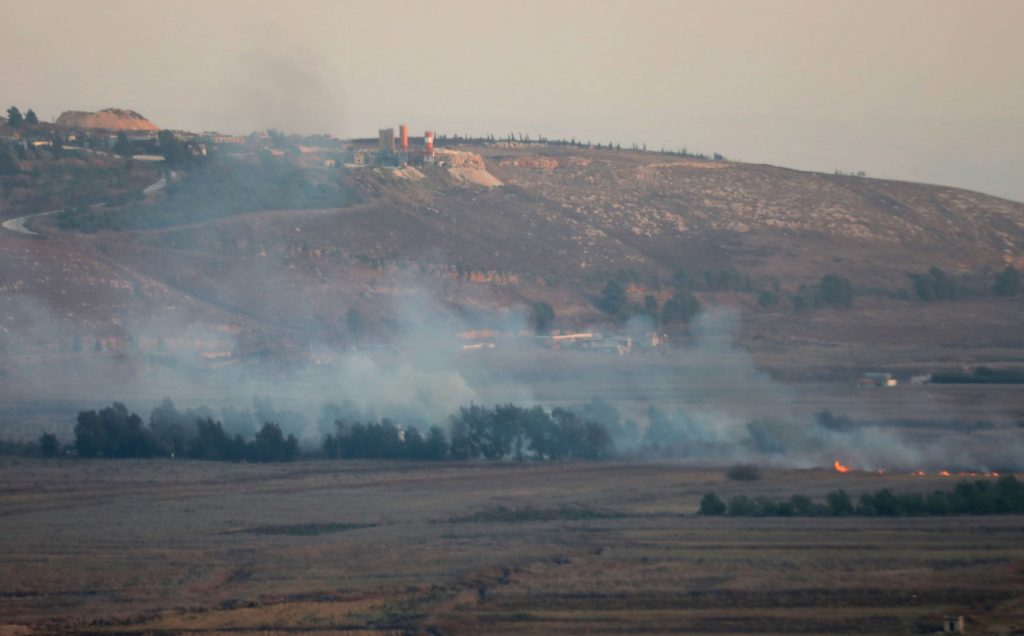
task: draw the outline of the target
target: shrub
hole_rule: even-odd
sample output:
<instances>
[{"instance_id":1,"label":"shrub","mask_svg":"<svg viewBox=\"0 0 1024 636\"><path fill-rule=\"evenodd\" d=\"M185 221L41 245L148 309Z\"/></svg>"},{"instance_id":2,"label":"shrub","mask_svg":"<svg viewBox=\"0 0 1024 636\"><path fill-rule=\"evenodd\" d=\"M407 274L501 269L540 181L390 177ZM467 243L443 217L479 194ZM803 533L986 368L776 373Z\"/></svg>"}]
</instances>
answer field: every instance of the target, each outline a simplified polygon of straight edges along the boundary
<instances>
[{"instance_id":1,"label":"shrub","mask_svg":"<svg viewBox=\"0 0 1024 636\"><path fill-rule=\"evenodd\" d=\"M895 493L888 489L862 494L856 506L844 490L829 492L825 504L816 503L808 496L796 495L787 500L773 500L763 496L753 498L743 495L736 495L729 500L726 513L731 516L759 517L764 516L888 516L1024 514L1024 485L1010 474L995 480L960 481L951 491L936 491L927 494L915 493ZM721 499L709 492L701 501L700 514L723 514Z\"/></svg>"},{"instance_id":2,"label":"shrub","mask_svg":"<svg viewBox=\"0 0 1024 636\"><path fill-rule=\"evenodd\" d=\"M726 512L727 506L717 494L708 492L702 497L700 505L700 514L710 516L722 515Z\"/></svg>"},{"instance_id":3,"label":"shrub","mask_svg":"<svg viewBox=\"0 0 1024 636\"><path fill-rule=\"evenodd\" d=\"M958 292L957 285L953 278L941 269L937 267L931 267L927 273L911 275L915 295L921 300L927 302L939 300L950 300L956 297Z\"/></svg>"},{"instance_id":4,"label":"shrub","mask_svg":"<svg viewBox=\"0 0 1024 636\"><path fill-rule=\"evenodd\" d=\"M753 464L737 464L728 469L726 475L729 479L739 481L755 481L761 479L761 474L758 466Z\"/></svg>"},{"instance_id":5,"label":"shrub","mask_svg":"<svg viewBox=\"0 0 1024 636\"><path fill-rule=\"evenodd\" d=\"M851 282L847 279L838 275L831 274L823 276L814 296L814 306L819 307L848 308L853 305L854 291Z\"/></svg>"},{"instance_id":6,"label":"shrub","mask_svg":"<svg viewBox=\"0 0 1024 636\"><path fill-rule=\"evenodd\" d=\"M997 275L993 287L993 291L996 295L1005 297L1017 295L1020 289L1020 277L1018 272L1013 266L1007 266L1004 270Z\"/></svg>"},{"instance_id":7,"label":"shrub","mask_svg":"<svg viewBox=\"0 0 1024 636\"><path fill-rule=\"evenodd\" d=\"M775 291L763 290L758 293L758 305L764 309L768 309L777 305L779 300L778 294Z\"/></svg>"},{"instance_id":8,"label":"shrub","mask_svg":"<svg viewBox=\"0 0 1024 636\"><path fill-rule=\"evenodd\" d=\"M41 454L45 457L53 457L57 455L59 451L59 443L55 435L51 433L45 432L40 436L38 442Z\"/></svg>"}]
</instances>

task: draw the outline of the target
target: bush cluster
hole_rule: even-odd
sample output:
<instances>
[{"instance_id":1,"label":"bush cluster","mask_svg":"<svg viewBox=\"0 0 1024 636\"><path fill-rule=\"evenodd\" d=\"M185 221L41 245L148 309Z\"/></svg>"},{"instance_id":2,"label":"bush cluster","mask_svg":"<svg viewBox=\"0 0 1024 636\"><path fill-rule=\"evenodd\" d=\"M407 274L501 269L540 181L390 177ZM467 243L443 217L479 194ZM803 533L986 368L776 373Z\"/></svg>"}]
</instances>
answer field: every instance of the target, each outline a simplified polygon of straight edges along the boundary
<instances>
[{"instance_id":1,"label":"bush cluster","mask_svg":"<svg viewBox=\"0 0 1024 636\"><path fill-rule=\"evenodd\" d=\"M191 425L178 423L146 426L139 414L130 413L124 403L116 403L100 410L80 411L74 431L75 438L74 445L80 457L134 458L162 457L179 454L192 459L268 462L273 461L290 461L298 458L298 441L293 434L285 437L280 426L267 421L251 440L246 440L240 433L232 437L226 433L221 422L208 418L196 418Z\"/></svg>"},{"instance_id":2,"label":"bush cluster","mask_svg":"<svg viewBox=\"0 0 1024 636\"><path fill-rule=\"evenodd\" d=\"M928 272L920 274L912 274L911 278L914 292L918 299L927 302L956 299L958 292L958 286L955 279L938 267L931 267Z\"/></svg>"},{"instance_id":3,"label":"bush cluster","mask_svg":"<svg viewBox=\"0 0 1024 636\"><path fill-rule=\"evenodd\" d=\"M506 403L491 408L477 405L464 406L450 418L450 436L439 426L431 426L425 436L415 427L402 428L389 418L363 423L349 423L341 419L335 420L335 433L326 435L322 444L323 453L330 458L361 459L470 460L478 459L493 460L514 459L518 460L601 459L611 454L613 444L608 428L602 424L567 410L557 408L549 412L540 407L525 408Z\"/></svg>"},{"instance_id":4,"label":"bush cluster","mask_svg":"<svg viewBox=\"0 0 1024 636\"><path fill-rule=\"evenodd\" d=\"M334 432L323 436L320 457L354 459L468 460L528 460L601 459L612 455L613 444L608 425L591 416L557 408L549 412L540 407L526 408L508 404L490 408L471 404L450 417L450 435L439 426L431 426L424 436L416 427L402 427L389 418L354 422L356 410L334 406L324 410L334 418ZM103 409L78 412L74 446L80 457L133 458L177 456L191 459L262 462L295 460L300 455L297 437L283 433L282 424L295 431L295 425L305 421L298 413L274 410L267 400L255 400L255 414L262 427L248 438L240 432L231 433L204 408L179 412L168 398L152 410L148 427L141 417L119 402ZM56 438L48 434L32 445L32 454L56 454ZM230 430L255 430L232 410L223 413ZM584 406L583 411L599 406L599 402Z\"/></svg>"},{"instance_id":5,"label":"bush cluster","mask_svg":"<svg viewBox=\"0 0 1024 636\"><path fill-rule=\"evenodd\" d=\"M450 454L453 459L484 459L495 460L507 458L545 460L572 459L600 459L612 454L612 442L608 427L567 410L555 407L550 413L538 406L529 409L509 404L489 408L476 405L460 408L459 412L451 417L451 431Z\"/></svg>"},{"instance_id":6,"label":"bush cluster","mask_svg":"<svg viewBox=\"0 0 1024 636\"><path fill-rule=\"evenodd\" d=\"M995 369L988 367L978 367L973 373L953 372L932 374L931 382L937 384L1024 384L1024 371L1009 369Z\"/></svg>"},{"instance_id":7,"label":"bush cluster","mask_svg":"<svg viewBox=\"0 0 1024 636\"><path fill-rule=\"evenodd\" d=\"M755 481L760 479L761 475L759 467L754 464L738 464L731 467L726 474L729 479L740 481Z\"/></svg>"},{"instance_id":8,"label":"bush cluster","mask_svg":"<svg viewBox=\"0 0 1024 636\"><path fill-rule=\"evenodd\" d=\"M874 493L864 493L856 502L843 490L831 491L821 503L803 495L795 495L785 500L739 495L731 497L727 503L714 493L704 494L698 511L705 516L723 515L748 517L833 516L934 516L1002 514L1024 514L1024 485L1011 475L994 480L962 480L950 491L935 491L931 493L894 493L888 489L882 489Z\"/></svg>"},{"instance_id":9,"label":"bush cluster","mask_svg":"<svg viewBox=\"0 0 1024 636\"><path fill-rule=\"evenodd\" d=\"M325 435L322 444L323 453L329 458L362 459L392 459L443 460L448 456L449 446L447 438L443 430L438 426L431 427L425 438L415 426L403 431L390 418L384 418L379 422L356 423L349 426L342 421L336 422L336 433Z\"/></svg>"}]
</instances>

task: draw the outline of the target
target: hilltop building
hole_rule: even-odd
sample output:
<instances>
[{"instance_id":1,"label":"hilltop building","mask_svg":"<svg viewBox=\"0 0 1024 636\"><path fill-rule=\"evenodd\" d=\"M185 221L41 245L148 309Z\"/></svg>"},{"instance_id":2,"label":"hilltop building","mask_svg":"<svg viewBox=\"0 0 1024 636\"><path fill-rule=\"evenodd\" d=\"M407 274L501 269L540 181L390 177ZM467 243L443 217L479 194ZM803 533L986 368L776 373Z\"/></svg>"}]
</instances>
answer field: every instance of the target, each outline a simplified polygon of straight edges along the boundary
<instances>
[{"instance_id":1,"label":"hilltop building","mask_svg":"<svg viewBox=\"0 0 1024 636\"><path fill-rule=\"evenodd\" d=\"M397 140L394 128L388 128L380 129L378 133L378 145L371 162L365 151L354 154L354 164L359 165L367 165L371 164L392 166L415 165L421 165L432 162L434 157L434 135L432 131L426 131L422 139L422 143L411 144L407 124L400 124Z\"/></svg>"}]
</instances>

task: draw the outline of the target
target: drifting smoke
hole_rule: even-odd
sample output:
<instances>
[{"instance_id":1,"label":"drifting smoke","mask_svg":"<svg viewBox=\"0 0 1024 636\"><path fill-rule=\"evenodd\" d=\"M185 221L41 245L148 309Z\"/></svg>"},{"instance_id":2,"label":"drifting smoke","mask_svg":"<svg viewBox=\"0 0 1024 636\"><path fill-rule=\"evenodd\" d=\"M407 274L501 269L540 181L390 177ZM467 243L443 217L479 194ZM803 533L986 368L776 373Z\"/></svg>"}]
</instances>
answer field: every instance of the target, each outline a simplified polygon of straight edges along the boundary
<instances>
[{"instance_id":1,"label":"drifting smoke","mask_svg":"<svg viewBox=\"0 0 1024 636\"><path fill-rule=\"evenodd\" d=\"M292 44L286 51L280 46L273 50L266 47L266 42L275 42L279 36L270 32L262 46L256 46L238 56L233 72L225 79L227 116L221 118L230 122L230 130L258 130L273 129L304 134L313 134L325 131L337 131L344 117L343 101L327 79L333 74L324 67L321 59Z\"/></svg>"},{"instance_id":2,"label":"drifting smoke","mask_svg":"<svg viewBox=\"0 0 1024 636\"><path fill-rule=\"evenodd\" d=\"M995 467L1020 468L1024 449L1018 432L1008 427L981 431L904 429L891 423L866 421L845 427L829 427L819 419L799 414L794 407L796 397L791 390L757 369L748 353L734 344L740 325L740 314L728 309L713 309L700 315L692 326L693 343L681 354L688 370L674 380L673 395L678 401L674 409L652 405L647 412L648 424L638 445L642 453L663 457L679 457L701 462L754 461L780 466L810 467L831 465L838 456L859 469L935 469L951 466L983 470ZM649 376L644 380L652 385L664 380Z\"/></svg>"},{"instance_id":3,"label":"drifting smoke","mask_svg":"<svg viewBox=\"0 0 1024 636\"><path fill-rule=\"evenodd\" d=\"M2 342L10 353L33 348L32 344L44 345L56 353L78 352L67 365L54 366L45 355L8 356L3 367L4 382L26 398L44 400L51 396L77 401L80 408L94 408L117 399L142 414L163 397L171 396L180 407L207 405L221 411L227 429L241 433L264 421L276 421L287 431L314 441L330 426L315 425L323 406L347 405L346 417L362 419L389 417L404 424L421 426L443 422L460 407L472 403L501 402L534 403L526 385L506 383L498 390L473 380L484 375L479 365L496 363L495 355L475 360L460 354L460 344L454 335L466 325L423 293L414 293L391 311L402 331L398 340L387 344L366 343L353 349L313 344L292 355L252 355L240 364L219 364L209 351L237 352L240 334L201 323L180 321L165 315L120 325L116 336L98 337L89 329L60 320L40 302L24 297L3 299L4 313L19 316L20 329L7 328ZM507 328L520 321L510 314L500 324ZM118 353L106 351L115 339Z\"/></svg>"},{"instance_id":4,"label":"drifting smoke","mask_svg":"<svg viewBox=\"0 0 1024 636\"><path fill-rule=\"evenodd\" d=\"M934 435L920 429L847 422L842 426L796 414L793 392L757 369L749 355L733 343L741 317L731 310L713 309L700 315L692 326L692 342L681 351L682 370L666 377L642 364L639 378L636 366L615 366L625 359L590 353L554 353L514 340L484 354L463 354L455 334L468 326L467 321L436 301L436 289L410 292L391 310L401 337L387 345L366 343L354 349L313 344L291 360L272 356L218 367L187 346L191 341L233 352L239 347L238 334L164 316L122 325L121 337L135 347L119 356L89 352L95 345L32 298L5 298L4 313L32 321L30 331L5 333L5 346L12 347L12 338L80 347L84 352L55 374L53 365L34 364L35 357L8 356L3 380L28 396L52 395L77 400L76 408L92 408L118 399L142 414L167 395L184 408L213 407L193 414L222 419L228 432L249 434L265 421L273 421L312 444L332 429L334 420L361 421L388 417L401 424L425 430L470 403L554 406L535 394L553 378L544 371L553 354L568 363L557 383L571 386L572 395L597 394L603 385L617 388L608 399L564 405L608 428L621 452L642 457L672 458L700 463L755 462L778 466L830 466L837 457L854 469L1018 468L1024 450L1015 431L997 428L969 433L950 429ZM484 325L514 334L524 327L522 315L510 311ZM507 373L508 369L536 369L536 373ZM614 403L620 404L629 416L624 421ZM654 397L642 414L637 412L648 397Z\"/></svg>"},{"instance_id":5,"label":"drifting smoke","mask_svg":"<svg viewBox=\"0 0 1024 636\"><path fill-rule=\"evenodd\" d=\"M45 301L26 295L0 295L0 345L5 353L0 370L7 394L25 401L69 401L64 432L70 431L75 411L120 401L142 414L168 395L183 409L207 406L229 431L246 434L265 421L276 421L288 432L315 443L336 419L363 420L386 417L424 431L470 403L573 408L610 429L621 452L699 462L750 461L789 466L830 466L836 458L857 469L990 468L1019 466L1023 454L1018 432L998 428L969 434L961 430L930 431L860 422L846 427L829 426L799 411L794 391L758 370L749 354L735 344L741 317L733 311L716 307L696 317L689 341L670 356L548 351L533 344L523 312L480 310L497 304L450 281L398 270L370 285L342 280L328 289L346 303L369 296L378 309L361 340L341 331L338 303L324 302L315 280L352 273L333 261L296 258L290 250L310 251L298 225L293 236L265 238L259 218L234 219L230 232L211 220L253 209L339 206L344 192L287 176L296 174L271 161L248 167L241 161L225 174L203 167L166 194L165 215L148 216L181 225L183 210L192 210L186 221L207 221L199 232L188 228L136 234L137 250L125 257L134 269L168 285L111 278L110 289L130 288L131 293ZM507 334L494 349L466 352L456 334L469 328ZM648 318L634 317L622 329L639 340L655 327ZM206 271L192 252L222 256ZM433 254L427 262L451 263L450 255ZM44 281L41 293L52 293L61 284ZM294 69L281 62L277 72L292 76ZM316 85L315 79L298 74L296 82ZM22 428L14 433L31 438L39 433ZM106 288L90 280L87 290ZM22 414L6 413L7 424ZM13 433L6 423L0 437Z\"/></svg>"}]
</instances>

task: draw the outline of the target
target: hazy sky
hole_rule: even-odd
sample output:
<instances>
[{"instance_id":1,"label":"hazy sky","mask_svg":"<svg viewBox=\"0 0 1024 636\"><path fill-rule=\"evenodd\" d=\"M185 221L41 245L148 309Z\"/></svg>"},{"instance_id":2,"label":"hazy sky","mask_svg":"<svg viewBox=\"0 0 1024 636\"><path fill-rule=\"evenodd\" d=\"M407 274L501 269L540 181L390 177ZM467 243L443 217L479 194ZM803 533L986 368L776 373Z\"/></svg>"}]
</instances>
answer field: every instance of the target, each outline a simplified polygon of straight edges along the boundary
<instances>
[{"instance_id":1,"label":"hazy sky","mask_svg":"<svg viewBox=\"0 0 1024 636\"><path fill-rule=\"evenodd\" d=\"M378 128L407 122L416 134L427 128L450 133L525 133L722 153L731 158L816 170L866 171L869 175L957 185L1024 201L1024 0L990 1L755 0L747 1L442 1L420 2L108 0L0 0L5 35L0 39L0 104L32 107L46 120L66 109L134 108L164 128L237 132L274 127L290 132L327 132L341 136L373 136Z\"/></svg>"}]
</instances>

